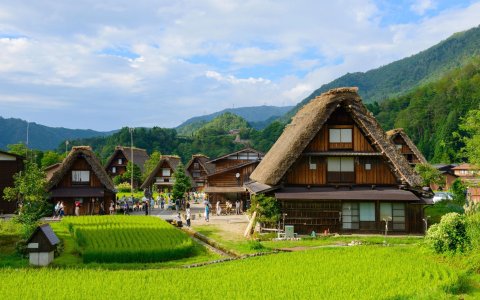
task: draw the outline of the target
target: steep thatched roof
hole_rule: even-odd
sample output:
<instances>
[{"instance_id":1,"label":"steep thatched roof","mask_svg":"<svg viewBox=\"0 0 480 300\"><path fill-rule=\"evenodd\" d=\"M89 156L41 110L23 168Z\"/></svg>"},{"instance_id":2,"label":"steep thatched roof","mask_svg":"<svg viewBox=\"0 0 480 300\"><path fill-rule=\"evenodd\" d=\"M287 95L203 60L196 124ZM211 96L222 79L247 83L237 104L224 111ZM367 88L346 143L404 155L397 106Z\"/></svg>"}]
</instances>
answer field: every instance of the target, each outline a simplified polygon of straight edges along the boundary
<instances>
[{"instance_id":1,"label":"steep thatched roof","mask_svg":"<svg viewBox=\"0 0 480 300\"><path fill-rule=\"evenodd\" d=\"M95 155L90 146L74 146L70 152L60 165L53 165L51 170L55 170L51 175L47 187L49 191L58 184L71 168L74 163L77 159L85 159L92 169L95 174L99 179L102 184L110 191L114 192L115 188L113 183L111 179L106 172L98 158Z\"/></svg>"},{"instance_id":2,"label":"steep thatched roof","mask_svg":"<svg viewBox=\"0 0 480 300\"><path fill-rule=\"evenodd\" d=\"M397 128L386 132L387 135L392 142L395 138L396 136L400 136L405 142L407 145L412 151L420 162L421 163L426 165L427 161L423 155L405 132L403 128Z\"/></svg>"},{"instance_id":3,"label":"steep thatched roof","mask_svg":"<svg viewBox=\"0 0 480 300\"><path fill-rule=\"evenodd\" d=\"M162 155L156 167L155 168L149 175L141 186L140 188L143 189L148 187L152 184L155 179L155 175L157 174L164 162L168 162L167 163L173 171L177 171L176 170L181 161L180 157L179 157L175 155Z\"/></svg>"},{"instance_id":4,"label":"steep thatched roof","mask_svg":"<svg viewBox=\"0 0 480 300\"><path fill-rule=\"evenodd\" d=\"M186 164L185 168L187 171L190 167L195 161L196 160L204 171L208 174L212 171L211 167L212 165L206 163L209 161L209 157L205 155L201 154L194 154L196 155L192 155L192 157L188 163Z\"/></svg>"},{"instance_id":5,"label":"steep thatched roof","mask_svg":"<svg viewBox=\"0 0 480 300\"><path fill-rule=\"evenodd\" d=\"M127 161L132 161L132 151L133 153L133 163L138 166L141 170L143 173L145 161L149 159L149 155L145 149L137 148L133 147L135 148L120 146L116 146L114 153L111 155L106 164L105 167L108 168L112 161L115 157L118 152L122 152L125 157L126 157Z\"/></svg>"},{"instance_id":6,"label":"steep thatched roof","mask_svg":"<svg viewBox=\"0 0 480 300\"><path fill-rule=\"evenodd\" d=\"M411 186L419 186L421 182L420 178L413 171L406 160L397 152L394 146L387 138L385 133L376 120L363 104L361 99L357 92L359 88L339 88L328 91L317 97L298 111L282 134L251 175L250 178L255 181L272 186L278 185L288 170L300 156L302 152L317 134L332 113L340 106L350 113L357 126L365 133L367 138L378 152L382 153L394 175L402 182Z\"/></svg>"}]
</instances>

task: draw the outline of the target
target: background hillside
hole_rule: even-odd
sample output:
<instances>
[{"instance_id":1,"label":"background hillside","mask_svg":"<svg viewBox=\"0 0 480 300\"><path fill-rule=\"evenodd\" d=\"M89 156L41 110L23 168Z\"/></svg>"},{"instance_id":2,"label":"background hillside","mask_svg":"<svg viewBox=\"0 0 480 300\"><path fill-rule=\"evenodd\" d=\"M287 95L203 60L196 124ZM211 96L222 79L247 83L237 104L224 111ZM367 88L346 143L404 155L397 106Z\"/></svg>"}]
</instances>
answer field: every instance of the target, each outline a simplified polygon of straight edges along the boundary
<instances>
[{"instance_id":1,"label":"background hillside","mask_svg":"<svg viewBox=\"0 0 480 300\"><path fill-rule=\"evenodd\" d=\"M359 87L359 92L365 103L374 102L374 101L381 102L388 98L400 95L416 87L437 79L449 70L462 66L470 59L480 53L480 27L476 27L467 31L457 33L445 40L430 48L412 56L399 60L379 68L364 72L348 73L322 86L298 104L289 112L281 118L281 122L289 122L290 118L304 105L317 96L335 87L355 86Z\"/></svg>"},{"instance_id":2,"label":"background hillside","mask_svg":"<svg viewBox=\"0 0 480 300\"><path fill-rule=\"evenodd\" d=\"M66 140L70 140L98 136L103 136L108 135L114 132L100 132L92 130L74 129L70 129L59 127L58 128L50 127L34 123L29 123L29 147L35 149L44 150L55 149L58 145ZM20 119L8 118L8 119L0 117L0 149L6 149L8 144L25 143L27 136L27 122Z\"/></svg>"},{"instance_id":3,"label":"background hillside","mask_svg":"<svg viewBox=\"0 0 480 300\"><path fill-rule=\"evenodd\" d=\"M293 108L293 106L277 107L279 106L267 106L248 107L232 108L227 109L207 115L199 116L191 118L175 128L180 135L189 135L216 117L228 112L239 116L249 123L253 128L262 129L267 126L274 120L282 116Z\"/></svg>"}]
</instances>

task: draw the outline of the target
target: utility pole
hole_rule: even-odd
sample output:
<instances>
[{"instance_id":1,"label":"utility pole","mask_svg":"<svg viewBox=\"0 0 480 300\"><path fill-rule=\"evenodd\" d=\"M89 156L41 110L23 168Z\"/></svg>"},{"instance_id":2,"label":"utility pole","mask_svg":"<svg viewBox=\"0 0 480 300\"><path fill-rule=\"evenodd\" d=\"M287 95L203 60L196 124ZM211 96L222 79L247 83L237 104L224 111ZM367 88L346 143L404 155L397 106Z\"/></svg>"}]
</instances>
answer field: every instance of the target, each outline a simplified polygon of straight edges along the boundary
<instances>
[{"instance_id":1,"label":"utility pole","mask_svg":"<svg viewBox=\"0 0 480 300\"><path fill-rule=\"evenodd\" d=\"M65 142L65 153L67 156L68 150L69 141L67 139Z\"/></svg>"},{"instance_id":2,"label":"utility pole","mask_svg":"<svg viewBox=\"0 0 480 300\"><path fill-rule=\"evenodd\" d=\"M131 172L131 192L132 202L133 200L133 176L134 166L133 149L133 134L134 128L132 127L130 127L129 130L131 137Z\"/></svg>"}]
</instances>

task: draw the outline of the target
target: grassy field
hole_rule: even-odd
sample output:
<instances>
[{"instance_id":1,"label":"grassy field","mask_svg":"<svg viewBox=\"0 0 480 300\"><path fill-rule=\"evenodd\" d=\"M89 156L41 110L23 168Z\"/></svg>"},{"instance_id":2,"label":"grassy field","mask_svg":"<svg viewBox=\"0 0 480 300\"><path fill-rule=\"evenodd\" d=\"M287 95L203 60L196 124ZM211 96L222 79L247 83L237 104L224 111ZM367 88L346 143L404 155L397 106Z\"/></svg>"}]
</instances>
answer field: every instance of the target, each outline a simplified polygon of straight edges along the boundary
<instances>
[{"instance_id":1,"label":"grassy field","mask_svg":"<svg viewBox=\"0 0 480 300\"><path fill-rule=\"evenodd\" d=\"M51 269L1 269L0 274L3 282L9 282L0 289L0 299L47 299L51 298L70 299L144 298L197 299L366 299L439 299L454 298L467 291L467 280L464 273L438 261L414 247L360 246L356 247L326 248L301 252L276 254L190 269L142 270L131 271ZM22 289L18 286L29 287Z\"/></svg>"},{"instance_id":2,"label":"grassy field","mask_svg":"<svg viewBox=\"0 0 480 300\"><path fill-rule=\"evenodd\" d=\"M115 215L117 216L100 216L66 217L60 222L75 236L79 251L85 263L94 262L104 262L108 263L117 262L156 262L172 260L193 256L194 252L194 242L188 235L160 219L153 217Z\"/></svg>"}]
</instances>

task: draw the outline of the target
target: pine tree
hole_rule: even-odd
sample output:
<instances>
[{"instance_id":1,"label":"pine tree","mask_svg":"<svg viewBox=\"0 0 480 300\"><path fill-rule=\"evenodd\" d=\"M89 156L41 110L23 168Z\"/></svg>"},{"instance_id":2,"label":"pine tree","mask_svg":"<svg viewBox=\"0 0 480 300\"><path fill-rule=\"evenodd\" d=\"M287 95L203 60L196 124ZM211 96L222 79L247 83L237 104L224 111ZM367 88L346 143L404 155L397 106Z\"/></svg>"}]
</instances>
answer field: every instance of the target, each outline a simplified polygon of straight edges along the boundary
<instances>
[{"instance_id":1,"label":"pine tree","mask_svg":"<svg viewBox=\"0 0 480 300\"><path fill-rule=\"evenodd\" d=\"M176 171L174 172L173 177L175 178L175 182L173 186L173 192L172 190L173 198L174 199L179 199L183 198L184 194L189 191L191 187L191 183L190 178L186 175L185 170L183 164L180 163L177 167Z\"/></svg>"}]
</instances>

